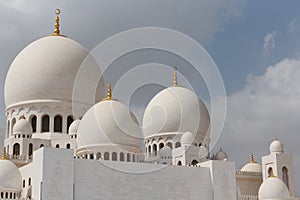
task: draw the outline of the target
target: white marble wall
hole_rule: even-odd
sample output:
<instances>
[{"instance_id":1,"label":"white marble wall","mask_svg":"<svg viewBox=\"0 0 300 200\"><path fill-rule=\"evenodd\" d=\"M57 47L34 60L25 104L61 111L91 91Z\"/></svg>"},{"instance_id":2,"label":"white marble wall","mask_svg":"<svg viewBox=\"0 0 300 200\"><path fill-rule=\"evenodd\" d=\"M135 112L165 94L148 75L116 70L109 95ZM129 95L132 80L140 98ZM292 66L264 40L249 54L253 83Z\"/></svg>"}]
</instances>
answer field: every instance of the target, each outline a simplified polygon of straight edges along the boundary
<instances>
[{"instance_id":1,"label":"white marble wall","mask_svg":"<svg viewBox=\"0 0 300 200\"><path fill-rule=\"evenodd\" d=\"M213 199L216 200L237 200L237 190L235 174L235 167L233 162L227 161L221 161L211 160L204 162L200 163L201 168L202 167L206 167L210 169L212 182L213 186Z\"/></svg>"},{"instance_id":2,"label":"white marble wall","mask_svg":"<svg viewBox=\"0 0 300 200\"><path fill-rule=\"evenodd\" d=\"M202 163L204 167L180 166L175 166L145 163L134 163L111 161L81 159L73 158L73 154L72 150L47 148L43 148L34 152L33 162L26 166L20 168L22 175L24 179L32 178L32 191L34 199L52 200L61 199L71 200L94 199L107 199L112 200L116 199L120 200L125 199L135 200L146 199L165 199L180 200L184 199L191 200L195 199L212 200L236 200L236 193L235 170L233 162L209 161Z\"/></svg>"}]
</instances>

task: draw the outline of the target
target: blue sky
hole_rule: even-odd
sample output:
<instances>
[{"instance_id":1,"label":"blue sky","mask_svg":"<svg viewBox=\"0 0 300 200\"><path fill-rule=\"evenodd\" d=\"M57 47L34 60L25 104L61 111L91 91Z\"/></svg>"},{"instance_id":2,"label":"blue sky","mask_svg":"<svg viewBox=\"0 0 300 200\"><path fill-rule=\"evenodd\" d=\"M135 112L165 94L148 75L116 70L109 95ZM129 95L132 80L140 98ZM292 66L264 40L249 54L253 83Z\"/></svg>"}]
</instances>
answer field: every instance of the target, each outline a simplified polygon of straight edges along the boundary
<instances>
[{"instance_id":1,"label":"blue sky","mask_svg":"<svg viewBox=\"0 0 300 200\"><path fill-rule=\"evenodd\" d=\"M219 67L225 81L227 92L230 93L242 88L245 84L247 75L251 74L260 75L264 73L267 67L278 62L283 59L289 57L294 57L300 50L299 30L300 20L300 15L298 11L300 3L299 1L288 1L290 2L268 0L264 1L255 0L253 1L247 1L245 5L241 8L241 16L233 19L225 23L221 30L217 32L211 42L207 47L209 52ZM264 38L267 34L275 31L275 47L268 55L264 55L264 51L263 46L264 42ZM295 26L293 30L291 30L291 26Z\"/></svg>"},{"instance_id":2,"label":"blue sky","mask_svg":"<svg viewBox=\"0 0 300 200\"><path fill-rule=\"evenodd\" d=\"M227 93L227 116L223 131L218 143L212 151L216 151L221 146L229 154L229 158L235 161L238 169L248 161L250 153L254 153L257 159L268 153L268 145L276 136L284 143L286 152L294 155L296 169L300 166L299 130L300 106L300 1L294 0L285 1L273 0L197 0L177 1L169 0L137 1L133 0L123 1L98 1L92 0L87 3L83 1L49 1L37 2L33 0L5 0L0 2L0 47L1 51L0 58L0 109L5 110L3 91L6 73L15 56L29 43L52 32L55 8L61 8L61 26L62 32L91 50L99 43L112 35L129 29L149 26L170 28L181 32L193 38L203 45L217 65L222 75ZM183 61L172 55L160 52L143 51L118 60L112 70L107 72L107 77L114 81L133 65L148 62L157 62L172 66L179 63L179 69L188 74L185 70L189 65ZM148 100L162 87L156 86L138 92L131 108L139 115L146 103L140 99L144 98ZM199 87L195 86L197 94L208 100L203 81L198 76L192 84L201 83ZM296 170L296 177L297 191L300 192L300 171ZM3 114L0 118L0 127L5 127L5 118Z\"/></svg>"}]
</instances>

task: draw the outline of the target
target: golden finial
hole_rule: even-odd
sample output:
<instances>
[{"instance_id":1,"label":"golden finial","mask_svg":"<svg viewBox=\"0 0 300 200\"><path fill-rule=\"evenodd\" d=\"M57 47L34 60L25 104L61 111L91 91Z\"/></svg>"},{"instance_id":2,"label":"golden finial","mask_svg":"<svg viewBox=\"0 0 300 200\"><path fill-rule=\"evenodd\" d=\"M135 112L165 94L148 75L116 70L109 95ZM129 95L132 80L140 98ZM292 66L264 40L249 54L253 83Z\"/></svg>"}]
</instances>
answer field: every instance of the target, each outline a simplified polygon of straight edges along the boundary
<instances>
[{"instance_id":1,"label":"golden finial","mask_svg":"<svg viewBox=\"0 0 300 200\"><path fill-rule=\"evenodd\" d=\"M174 66L174 70L173 79L173 86L178 86L177 83L177 68L178 67Z\"/></svg>"},{"instance_id":2,"label":"golden finial","mask_svg":"<svg viewBox=\"0 0 300 200\"><path fill-rule=\"evenodd\" d=\"M50 35L53 36L61 36L65 37L65 36L60 34L60 31L59 26L60 28L59 19L59 14L61 13L60 9L56 9L55 11L56 17L55 22L55 26L54 33Z\"/></svg>"},{"instance_id":3,"label":"golden finial","mask_svg":"<svg viewBox=\"0 0 300 200\"><path fill-rule=\"evenodd\" d=\"M109 83L107 87L107 98L110 99L112 98L111 89L111 84Z\"/></svg>"},{"instance_id":4,"label":"golden finial","mask_svg":"<svg viewBox=\"0 0 300 200\"><path fill-rule=\"evenodd\" d=\"M276 175L275 177L274 172L272 168L271 171L271 176L270 174L269 178L276 178Z\"/></svg>"},{"instance_id":5,"label":"golden finial","mask_svg":"<svg viewBox=\"0 0 300 200\"><path fill-rule=\"evenodd\" d=\"M6 150L7 149L3 148L1 160L7 160L6 155Z\"/></svg>"},{"instance_id":6,"label":"golden finial","mask_svg":"<svg viewBox=\"0 0 300 200\"><path fill-rule=\"evenodd\" d=\"M20 116L19 120L24 119L26 119L24 115L24 114Z\"/></svg>"},{"instance_id":7,"label":"golden finial","mask_svg":"<svg viewBox=\"0 0 300 200\"><path fill-rule=\"evenodd\" d=\"M250 157L250 162L248 163L256 163L254 160L254 155L252 153Z\"/></svg>"},{"instance_id":8,"label":"golden finial","mask_svg":"<svg viewBox=\"0 0 300 200\"><path fill-rule=\"evenodd\" d=\"M101 100L101 101L108 100L114 100L112 97L111 86L110 82L107 86L107 97Z\"/></svg>"}]
</instances>

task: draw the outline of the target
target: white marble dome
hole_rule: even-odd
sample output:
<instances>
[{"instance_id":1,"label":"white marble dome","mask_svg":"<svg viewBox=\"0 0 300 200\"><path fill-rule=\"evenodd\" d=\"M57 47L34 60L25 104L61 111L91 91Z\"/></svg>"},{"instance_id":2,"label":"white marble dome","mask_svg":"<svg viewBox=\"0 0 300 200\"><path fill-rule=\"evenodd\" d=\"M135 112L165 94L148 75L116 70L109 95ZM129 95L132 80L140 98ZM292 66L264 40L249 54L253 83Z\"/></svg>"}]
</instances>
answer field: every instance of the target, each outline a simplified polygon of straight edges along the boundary
<instances>
[{"instance_id":1,"label":"white marble dome","mask_svg":"<svg viewBox=\"0 0 300 200\"><path fill-rule=\"evenodd\" d=\"M172 149L168 146L164 146L163 148L159 150L160 157L161 156L172 156Z\"/></svg>"},{"instance_id":2,"label":"white marble dome","mask_svg":"<svg viewBox=\"0 0 300 200\"><path fill-rule=\"evenodd\" d=\"M204 146L200 146L199 149L199 154L198 155L200 159L207 158L209 153L208 149Z\"/></svg>"},{"instance_id":3,"label":"white marble dome","mask_svg":"<svg viewBox=\"0 0 300 200\"><path fill-rule=\"evenodd\" d=\"M83 147L87 149L97 146L106 145L118 145L123 146L132 147L139 150L139 152L142 152L141 145L142 147L142 133L141 128L138 123L133 113L124 105L118 101L114 100L105 100L96 104L91 108L87 112L83 117L81 121L78 129L77 138L77 144L78 148Z\"/></svg>"},{"instance_id":4,"label":"white marble dome","mask_svg":"<svg viewBox=\"0 0 300 200\"><path fill-rule=\"evenodd\" d=\"M215 159L218 160L223 161L227 161L228 159L227 153L222 150L222 148L220 148L220 149L216 154Z\"/></svg>"},{"instance_id":5,"label":"white marble dome","mask_svg":"<svg viewBox=\"0 0 300 200\"><path fill-rule=\"evenodd\" d=\"M262 166L260 164L256 163L248 163L242 167L241 171L248 172L262 173Z\"/></svg>"},{"instance_id":6,"label":"white marble dome","mask_svg":"<svg viewBox=\"0 0 300 200\"><path fill-rule=\"evenodd\" d=\"M22 177L20 172L16 165L10 161L9 160L1 159L0 162L0 190L3 191L12 191L17 192L22 190Z\"/></svg>"},{"instance_id":7,"label":"white marble dome","mask_svg":"<svg viewBox=\"0 0 300 200\"><path fill-rule=\"evenodd\" d=\"M275 139L270 145L270 152L271 154L282 153L284 152L284 148L283 145L279 140Z\"/></svg>"},{"instance_id":8,"label":"white marble dome","mask_svg":"<svg viewBox=\"0 0 300 200\"><path fill-rule=\"evenodd\" d=\"M259 196L259 200L289 200L290 198L288 189L285 183L280 179L276 177L270 177L261 184L258 195Z\"/></svg>"},{"instance_id":9,"label":"white marble dome","mask_svg":"<svg viewBox=\"0 0 300 200\"><path fill-rule=\"evenodd\" d=\"M144 114L143 121L143 126L144 134L145 138L159 133L176 132L190 132L200 134L205 137L209 131L210 121L209 114L207 109L205 105L199 97L193 92L185 88L175 86L177 87L170 87L163 90L154 96L147 106Z\"/></svg>"},{"instance_id":10,"label":"white marble dome","mask_svg":"<svg viewBox=\"0 0 300 200\"><path fill-rule=\"evenodd\" d=\"M16 123L13 128L13 133L14 135L19 134L31 135L32 133L32 127L29 121L28 121L24 118L20 118L22 119L19 119Z\"/></svg>"},{"instance_id":11,"label":"white marble dome","mask_svg":"<svg viewBox=\"0 0 300 200\"><path fill-rule=\"evenodd\" d=\"M181 144L184 145L188 145L186 146L192 145L193 142L196 136L196 134L191 132L185 132L181 137Z\"/></svg>"},{"instance_id":12,"label":"white marble dome","mask_svg":"<svg viewBox=\"0 0 300 200\"><path fill-rule=\"evenodd\" d=\"M79 125L81 120L77 119L78 120L74 120L71 124L68 131L69 133L69 135L76 135L78 131Z\"/></svg>"},{"instance_id":13,"label":"white marble dome","mask_svg":"<svg viewBox=\"0 0 300 200\"><path fill-rule=\"evenodd\" d=\"M92 67L94 71L98 71L100 73L98 66L94 59L91 57L86 49L78 43L66 37L54 36L47 36L33 42L24 48L16 57L12 63L7 74L5 84L5 101L6 107L25 102L30 102L34 100L58 100L72 102L73 86L77 77L77 73L82 63L89 63ZM95 99L99 100L101 98L100 93L104 91L103 84L102 85L100 91L93 95L93 103L89 100L79 100L79 103L87 103L92 105L95 103ZM82 89L82 93L85 93L84 89ZM97 88L98 87L97 83L95 83Z\"/></svg>"}]
</instances>

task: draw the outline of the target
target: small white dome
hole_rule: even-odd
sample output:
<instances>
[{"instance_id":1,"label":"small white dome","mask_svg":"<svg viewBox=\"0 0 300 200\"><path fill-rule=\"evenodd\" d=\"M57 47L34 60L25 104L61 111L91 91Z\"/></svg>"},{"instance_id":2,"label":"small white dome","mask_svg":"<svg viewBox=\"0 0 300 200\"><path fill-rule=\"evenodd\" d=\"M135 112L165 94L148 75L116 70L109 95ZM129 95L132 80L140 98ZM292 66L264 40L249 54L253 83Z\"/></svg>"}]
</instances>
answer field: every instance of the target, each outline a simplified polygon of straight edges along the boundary
<instances>
[{"instance_id":1,"label":"small white dome","mask_svg":"<svg viewBox=\"0 0 300 200\"><path fill-rule=\"evenodd\" d=\"M280 179L276 177L270 177L261 184L258 195L259 196L259 200L289 200L290 198L288 189L285 183Z\"/></svg>"},{"instance_id":2,"label":"small white dome","mask_svg":"<svg viewBox=\"0 0 300 200\"><path fill-rule=\"evenodd\" d=\"M5 84L5 101L6 107L23 102L28 102L36 100L55 100L72 102L74 92L73 92L75 82L78 81L78 73L83 62L88 62L90 69L93 69L93 74L85 81L87 82L95 77L92 76L100 75L100 71L96 62L85 48L78 43L66 37L54 36L47 36L33 42L24 48L16 57L12 63L7 74ZM95 94L89 94L88 87L84 87L86 83L81 83L80 87L83 87L78 92L82 95L84 99L76 99L78 103L83 104L92 105L95 103L95 99L99 100L104 91L103 82L97 91L97 83L89 84L90 88L97 92L96 97ZM92 87L96 84L95 88ZM77 88L75 88L77 93Z\"/></svg>"},{"instance_id":3,"label":"small white dome","mask_svg":"<svg viewBox=\"0 0 300 200\"><path fill-rule=\"evenodd\" d=\"M32 133L32 127L30 123L24 118L21 118L21 119L17 121L13 128L13 133L14 135L18 134L25 135L31 135Z\"/></svg>"},{"instance_id":4,"label":"small white dome","mask_svg":"<svg viewBox=\"0 0 300 200\"><path fill-rule=\"evenodd\" d=\"M207 148L204 146L200 146L199 149L199 157L200 159L207 158L209 152Z\"/></svg>"},{"instance_id":5,"label":"small white dome","mask_svg":"<svg viewBox=\"0 0 300 200\"><path fill-rule=\"evenodd\" d=\"M271 154L282 153L284 152L284 148L280 141L276 139L270 144L270 152Z\"/></svg>"},{"instance_id":6,"label":"small white dome","mask_svg":"<svg viewBox=\"0 0 300 200\"><path fill-rule=\"evenodd\" d=\"M21 191L22 189L22 178L21 174L19 170L16 166L15 164L8 160L5 160L1 159L0 162L0 187L1 191Z\"/></svg>"},{"instance_id":7,"label":"small white dome","mask_svg":"<svg viewBox=\"0 0 300 200\"><path fill-rule=\"evenodd\" d=\"M172 149L168 146L164 146L159 152L160 156L171 156L172 154Z\"/></svg>"},{"instance_id":8,"label":"small white dome","mask_svg":"<svg viewBox=\"0 0 300 200\"><path fill-rule=\"evenodd\" d=\"M227 157L226 151L225 153L220 147L220 149L217 153L215 157L216 160L225 161L229 160L228 159L228 155Z\"/></svg>"},{"instance_id":9,"label":"small white dome","mask_svg":"<svg viewBox=\"0 0 300 200\"><path fill-rule=\"evenodd\" d=\"M262 168L260 164L256 163L247 163L246 166L245 164L241 170L242 171L247 172L251 172L262 173Z\"/></svg>"},{"instance_id":10,"label":"small white dome","mask_svg":"<svg viewBox=\"0 0 300 200\"><path fill-rule=\"evenodd\" d=\"M78 119L74 121L73 121L69 127L69 131L68 129L69 135L76 135L77 134L80 122L80 120Z\"/></svg>"},{"instance_id":11,"label":"small white dome","mask_svg":"<svg viewBox=\"0 0 300 200\"><path fill-rule=\"evenodd\" d=\"M182 145L186 145L188 146L192 145L193 142L196 136L196 134L191 132L185 132L181 137L181 143Z\"/></svg>"},{"instance_id":12,"label":"small white dome","mask_svg":"<svg viewBox=\"0 0 300 200\"><path fill-rule=\"evenodd\" d=\"M141 129L134 115L126 106L119 102L115 100L106 100L100 102L96 104L86 112L81 121L78 129L77 138L77 144L78 148L85 147L83 148L89 149L91 147L102 145L119 145L123 146L132 147L139 150L139 152L142 152L141 145L142 147L142 134Z\"/></svg>"},{"instance_id":13,"label":"small white dome","mask_svg":"<svg viewBox=\"0 0 300 200\"><path fill-rule=\"evenodd\" d=\"M247 172L251 172L262 173L262 166L256 162L254 161L254 157L255 156L251 155L250 162L243 166L241 170L242 171Z\"/></svg>"},{"instance_id":14,"label":"small white dome","mask_svg":"<svg viewBox=\"0 0 300 200\"><path fill-rule=\"evenodd\" d=\"M189 132L196 133L205 137L209 131L210 119L208 111L205 105L202 101L196 94L189 90L185 88L181 87L169 87L159 92L159 93L154 96L147 106L144 114L143 121L144 136L146 138L155 134L161 133L176 132Z\"/></svg>"}]
</instances>

